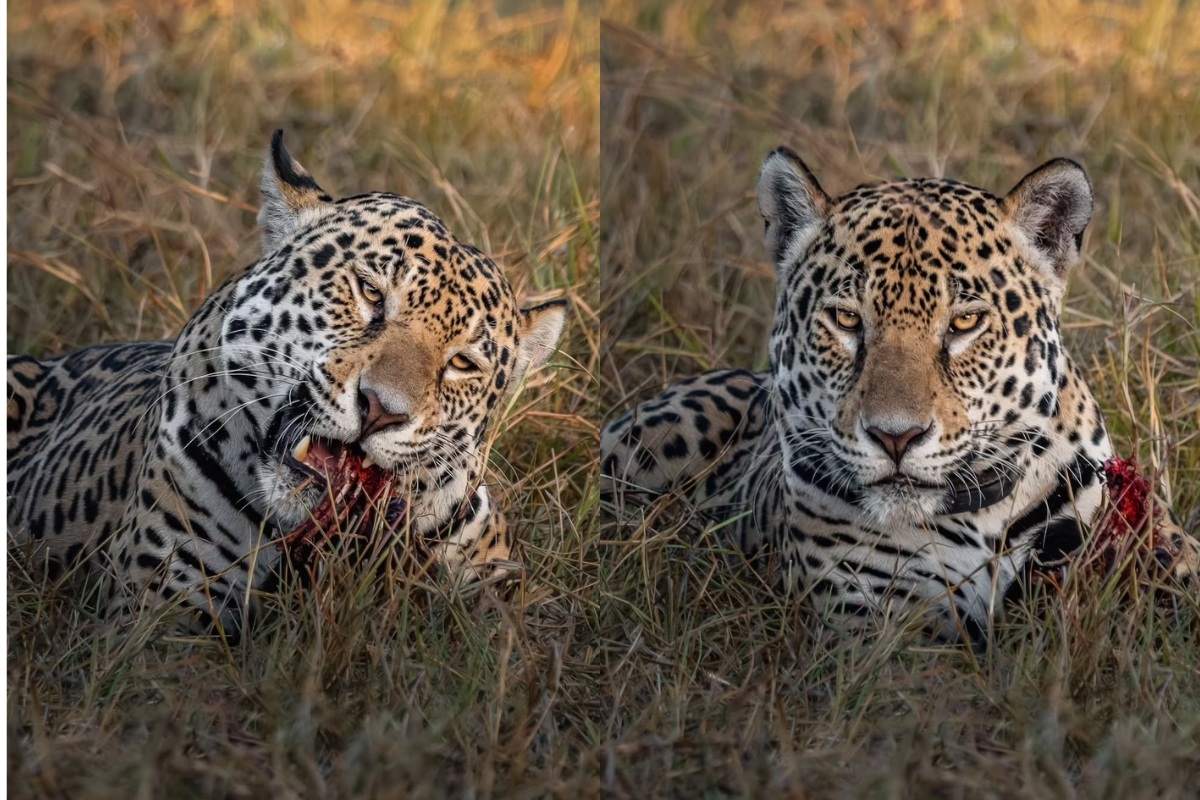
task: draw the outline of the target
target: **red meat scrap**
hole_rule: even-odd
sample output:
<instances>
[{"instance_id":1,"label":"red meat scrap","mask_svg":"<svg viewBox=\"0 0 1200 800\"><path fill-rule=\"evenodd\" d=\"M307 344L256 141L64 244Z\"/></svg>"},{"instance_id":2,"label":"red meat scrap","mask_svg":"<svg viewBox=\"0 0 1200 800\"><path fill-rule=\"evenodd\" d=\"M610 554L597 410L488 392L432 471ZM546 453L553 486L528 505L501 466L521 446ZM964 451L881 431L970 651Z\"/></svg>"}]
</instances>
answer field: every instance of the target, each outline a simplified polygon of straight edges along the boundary
<instances>
[{"instance_id":1,"label":"red meat scrap","mask_svg":"<svg viewBox=\"0 0 1200 800\"><path fill-rule=\"evenodd\" d=\"M403 498L395 496L395 486L389 472L376 465L366 466L361 454L346 449L341 452L334 468L326 471L326 490L321 501L304 522L279 540L278 546L286 552L294 563L303 566L310 565L318 548L342 537L367 537L380 526L389 531L396 531L405 521L406 504Z\"/></svg>"},{"instance_id":2,"label":"red meat scrap","mask_svg":"<svg viewBox=\"0 0 1200 800\"><path fill-rule=\"evenodd\" d=\"M1101 516L1091 548L1105 566L1110 571L1131 560L1129 556L1143 556L1132 560L1132 566L1143 564L1156 568L1157 576L1184 579L1200 571L1200 549L1194 539L1186 534L1169 508L1155 493L1151 480L1137 469L1136 460L1113 457L1104 463L1108 510ZM1141 580L1155 576L1139 574Z\"/></svg>"}]
</instances>

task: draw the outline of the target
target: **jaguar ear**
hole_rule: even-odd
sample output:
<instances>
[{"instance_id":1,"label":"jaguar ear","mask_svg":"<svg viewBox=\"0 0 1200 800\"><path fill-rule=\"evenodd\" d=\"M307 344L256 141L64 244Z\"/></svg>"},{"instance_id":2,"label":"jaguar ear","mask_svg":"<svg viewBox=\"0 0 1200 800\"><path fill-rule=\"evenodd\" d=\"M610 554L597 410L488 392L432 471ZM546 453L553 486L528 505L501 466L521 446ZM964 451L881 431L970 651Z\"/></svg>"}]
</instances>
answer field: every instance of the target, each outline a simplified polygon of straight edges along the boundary
<instances>
[{"instance_id":1,"label":"jaguar ear","mask_svg":"<svg viewBox=\"0 0 1200 800\"><path fill-rule=\"evenodd\" d=\"M766 245L774 260L777 268L781 268L799 256L804 246L828 213L831 201L803 161L787 147L779 147L768 156L762 166L757 188L757 196L760 213L764 221Z\"/></svg>"},{"instance_id":2,"label":"jaguar ear","mask_svg":"<svg viewBox=\"0 0 1200 800\"><path fill-rule=\"evenodd\" d=\"M306 169L292 157L283 144L283 129L274 131L266 157L261 185L262 203L257 219L264 238L264 252L270 252L281 246L297 231L312 220L333 198L323 191Z\"/></svg>"},{"instance_id":3,"label":"jaguar ear","mask_svg":"<svg viewBox=\"0 0 1200 800\"><path fill-rule=\"evenodd\" d=\"M1063 278L1079 256L1084 231L1091 217L1094 205L1092 185L1082 167L1071 159L1059 158L1048 162L1024 177L1003 200L1003 208L1037 253L1043 258L1055 277Z\"/></svg>"},{"instance_id":4,"label":"jaguar ear","mask_svg":"<svg viewBox=\"0 0 1200 800\"><path fill-rule=\"evenodd\" d=\"M517 368L513 377L518 379L529 370L534 369L546 362L555 349L564 327L567 307L567 300L558 299L520 310L521 321L520 342L517 358Z\"/></svg>"}]
</instances>

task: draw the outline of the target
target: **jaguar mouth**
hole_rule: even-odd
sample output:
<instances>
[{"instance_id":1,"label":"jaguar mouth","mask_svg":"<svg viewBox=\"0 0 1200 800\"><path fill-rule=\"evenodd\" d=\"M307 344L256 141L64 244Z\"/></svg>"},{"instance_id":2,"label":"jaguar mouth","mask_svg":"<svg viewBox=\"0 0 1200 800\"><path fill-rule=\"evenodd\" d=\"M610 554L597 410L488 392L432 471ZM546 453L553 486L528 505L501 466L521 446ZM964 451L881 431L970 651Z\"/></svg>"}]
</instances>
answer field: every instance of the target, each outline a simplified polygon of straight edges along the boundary
<instances>
[{"instance_id":1,"label":"jaguar mouth","mask_svg":"<svg viewBox=\"0 0 1200 800\"><path fill-rule=\"evenodd\" d=\"M351 441L320 436L305 428L313 408L307 404L293 400L272 417L261 442L260 458L262 465L275 468L266 477L272 495L280 499L267 509L280 536L279 545L304 563L323 542L342 537L370 537L381 531L397 531L407 518L408 490L396 464L386 468L365 452L361 436Z\"/></svg>"},{"instance_id":2,"label":"jaguar mouth","mask_svg":"<svg viewBox=\"0 0 1200 800\"><path fill-rule=\"evenodd\" d=\"M943 506L939 514L946 515L978 511L1001 501L1012 493L1016 485L1015 477L1001 468L989 467L964 474L954 474L946 484L933 484L921 481L903 473L896 473L870 485L871 488L888 489L903 493L928 492L939 492L944 495Z\"/></svg>"},{"instance_id":3,"label":"jaguar mouth","mask_svg":"<svg viewBox=\"0 0 1200 800\"><path fill-rule=\"evenodd\" d=\"M282 452L276 452L276 461L304 476L325 482L338 472L345 456L352 455L361 460L362 468L369 469L376 466L374 459L363 451L358 442L346 442L305 434L297 441L282 448Z\"/></svg>"},{"instance_id":4,"label":"jaguar mouth","mask_svg":"<svg viewBox=\"0 0 1200 800\"><path fill-rule=\"evenodd\" d=\"M307 415L305 405L295 400L274 415L268 426L263 447L264 455L296 475L302 480L321 486L328 485L351 456L364 470L378 467L375 461L362 449L361 440L349 441L323 437L305 431L302 423Z\"/></svg>"},{"instance_id":5,"label":"jaguar mouth","mask_svg":"<svg viewBox=\"0 0 1200 800\"><path fill-rule=\"evenodd\" d=\"M955 475L949 485L945 507L941 513L946 515L967 512L974 512L995 504L1011 495L1015 488L1019 476L1012 470L993 466L969 472L969 476Z\"/></svg>"},{"instance_id":6,"label":"jaguar mouth","mask_svg":"<svg viewBox=\"0 0 1200 800\"><path fill-rule=\"evenodd\" d=\"M885 478L872 484L872 488L881 488L894 487L902 489L938 491L944 489L944 487L920 481L907 474L901 473L895 473Z\"/></svg>"}]
</instances>

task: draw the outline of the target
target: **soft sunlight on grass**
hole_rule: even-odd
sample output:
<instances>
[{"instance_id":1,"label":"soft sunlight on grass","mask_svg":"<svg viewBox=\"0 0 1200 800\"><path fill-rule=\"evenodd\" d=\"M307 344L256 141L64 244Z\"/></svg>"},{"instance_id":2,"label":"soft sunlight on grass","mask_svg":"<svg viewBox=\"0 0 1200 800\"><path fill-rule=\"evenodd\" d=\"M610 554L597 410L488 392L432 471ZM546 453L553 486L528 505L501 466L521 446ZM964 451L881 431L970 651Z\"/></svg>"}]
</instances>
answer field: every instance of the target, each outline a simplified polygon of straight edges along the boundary
<instances>
[{"instance_id":1,"label":"soft sunlight on grass","mask_svg":"<svg viewBox=\"0 0 1200 800\"><path fill-rule=\"evenodd\" d=\"M1061 155L1078 159L1095 182L1097 209L1064 314L1069 344L1104 406L1117 451L1156 471L1183 516L1200 505L1200 294L1200 9L1191 4L889 2L862 0L823 9L808 3L617 2L602 25L602 285L625 289L602 294L601 405L607 417L680 377L716 366L764 367L775 290L753 195L758 166L770 149L785 143L801 154L830 193L872 180L923 175L953 177L1003 193L1044 160ZM706 535L707 552L695 552L679 519L660 502L632 520L602 525L604 538L622 542L608 586L621 586L637 637L621 667L619 731L612 764L623 785L684 795L717 785L716 796L877 797L1184 797L1200 791L1195 755L1200 745L1200 611L1193 591L1170 613L1122 595L1118 581L1080 572L1059 598L1016 611L986 657L889 640L865 648L830 649L794 605L713 564L721 533Z\"/></svg>"},{"instance_id":2,"label":"soft sunlight on grass","mask_svg":"<svg viewBox=\"0 0 1200 800\"><path fill-rule=\"evenodd\" d=\"M113 638L69 590L27 575L9 559L9 787L13 797L406 797L472 790L485 795L509 785L550 786L575 759L576 737L559 738L543 707L555 695L543 668L563 652L555 637L531 634L529 624L569 580L596 525L594 390L598 230L599 34L595 11L577 2L514 11L509 4L298 2L261 3L75 2L9 4L8 351L49 354L96 342L173 336L211 287L259 256L255 220L262 157L273 129L283 127L291 150L335 196L385 189L420 198L461 237L487 251L527 297L566 296L572 303L569 329L553 365L534 376L499 428L492 464L530 577L510 602L485 589L478 597L449 597L434 588L371 580L372 574L333 562L318 591L276 599L282 609L241 648L157 637L153 618Z\"/></svg>"},{"instance_id":3,"label":"soft sunlight on grass","mask_svg":"<svg viewBox=\"0 0 1200 800\"><path fill-rule=\"evenodd\" d=\"M1081 160L1095 183L1098 205L1065 312L1070 345L1103 402L1118 450L1160 471L1180 512L1200 507L1200 43L1200 9L1191 3L852 1L825 10L808 3L610 0L602 27L595 4L312 2L24 2L9 3L8 351L48 354L99 341L172 336L213 285L258 256L254 218L261 157L273 128L286 128L288 147L334 195L384 189L417 197L505 268L519 291L570 298L572 323L554 367L537 374L510 412L492 452L528 573L511 598L383 581L334 561L319 591L271 599L280 611L239 647L160 636L152 618L112 637L77 596L8 563L9 792L16 797L845 797L1192 797L1200 790L1200 608L1186 595L1173 610L1123 598L1110 581L1070 582L1061 598L1019 609L988 654L916 646L899 635L867 646L832 646L797 603L778 597L710 530L697 543L680 509L657 503L630 523L599 526L595 456L601 419L677 377L718 365L763 366L774 289L752 194L762 156L782 142L801 153L830 192L895 175L943 174L1003 192L1037 164L1059 154Z\"/></svg>"}]
</instances>

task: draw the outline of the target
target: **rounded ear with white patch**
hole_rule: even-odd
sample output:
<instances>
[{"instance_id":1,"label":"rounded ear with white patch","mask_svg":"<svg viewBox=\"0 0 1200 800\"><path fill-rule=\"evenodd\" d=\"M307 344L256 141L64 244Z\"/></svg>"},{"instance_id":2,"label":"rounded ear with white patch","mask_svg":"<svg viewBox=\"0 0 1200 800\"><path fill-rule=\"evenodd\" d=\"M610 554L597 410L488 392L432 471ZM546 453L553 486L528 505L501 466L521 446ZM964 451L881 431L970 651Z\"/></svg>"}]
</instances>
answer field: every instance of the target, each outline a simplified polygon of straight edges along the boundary
<instances>
[{"instance_id":1,"label":"rounded ear with white patch","mask_svg":"<svg viewBox=\"0 0 1200 800\"><path fill-rule=\"evenodd\" d=\"M777 267L781 268L799 256L803 247L827 215L831 201L803 161L787 147L779 147L766 158L761 169L757 190L758 205L765 227L765 241Z\"/></svg>"},{"instance_id":2,"label":"rounded ear with white patch","mask_svg":"<svg viewBox=\"0 0 1200 800\"><path fill-rule=\"evenodd\" d=\"M264 252L270 252L281 246L299 230L312 221L333 198L322 190L308 171L292 157L283 144L283 130L275 130L266 157L261 185L262 203L257 219L264 237Z\"/></svg>"},{"instance_id":3,"label":"rounded ear with white patch","mask_svg":"<svg viewBox=\"0 0 1200 800\"><path fill-rule=\"evenodd\" d=\"M516 374L518 379L530 369L534 369L546 362L553 353L564 328L567 308L567 300L558 299L520 310L521 325Z\"/></svg>"},{"instance_id":4,"label":"rounded ear with white patch","mask_svg":"<svg viewBox=\"0 0 1200 800\"><path fill-rule=\"evenodd\" d=\"M1063 278L1079 256L1084 231L1091 217L1094 203L1091 183L1081 165L1069 159L1058 158L1048 162L1025 176L1003 199L1003 208L1037 253L1042 256L1055 277Z\"/></svg>"}]
</instances>

